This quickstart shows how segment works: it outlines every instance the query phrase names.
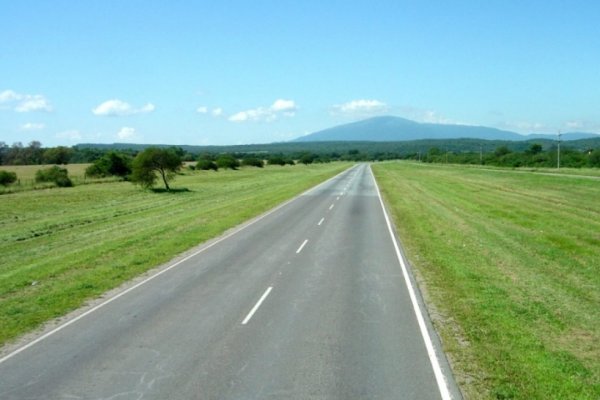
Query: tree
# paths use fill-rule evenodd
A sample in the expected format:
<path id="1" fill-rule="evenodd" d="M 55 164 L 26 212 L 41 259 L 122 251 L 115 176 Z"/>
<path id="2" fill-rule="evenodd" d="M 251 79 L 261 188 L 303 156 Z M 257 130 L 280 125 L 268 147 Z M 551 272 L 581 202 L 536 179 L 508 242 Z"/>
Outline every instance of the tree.
<path id="1" fill-rule="evenodd" d="M 64 165 L 69 163 L 72 153 L 73 155 L 73 150 L 70 148 L 62 146 L 58 146 L 58 147 L 46 149 L 43 153 L 43 159 L 44 163 L 49 164 L 55 164 L 59 165 L 60 164 Z"/>
<path id="2" fill-rule="evenodd" d="M 8 171 L 0 170 L 0 185 L 4 186 L 8 186 L 8 185 L 13 183 L 17 180 L 17 176 L 16 173 Z"/>
<path id="3" fill-rule="evenodd" d="M 201 170 L 212 170 L 216 171 L 218 170 L 218 166 L 215 162 L 208 159 L 201 159 L 197 162 L 196 167 L 196 169 Z"/>
<path id="4" fill-rule="evenodd" d="M 534 155 L 538 154 L 542 152 L 542 145 L 540 144 L 531 144 L 531 146 L 526 151 L 526 153 L 530 155 Z"/>
<path id="5" fill-rule="evenodd" d="M 494 152 L 494 153 L 496 156 L 497 157 L 501 157 L 511 153 L 510 148 L 509 150 L 507 146 L 501 146 L 497 148 L 496 148 Z"/>
<path id="6" fill-rule="evenodd" d="M 589 152 L 588 166 L 592 167 L 600 167 L 600 148 L 594 150 Z"/>
<path id="7" fill-rule="evenodd" d="M 252 166 L 260 168 L 263 168 L 264 164 L 263 160 L 253 157 L 249 157 L 251 158 L 246 158 L 242 160 L 242 165 L 247 166 Z"/>
<path id="8" fill-rule="evenodd" d="M 161 177 L 167 191 L 171 190 L 170 189 L 168 182 L 174 178 L 176 172 L 181 169 L 182 163 L 180 156 L 175 153 L 172 149 L 147 148 L 136 156 L 132 164 L 132 173 L 131 178 L 133 182 L 139 184 L 143 187 L 148 188 L 152 187 L 156 183 L 157 177 L 157 173 Z"/>
<path id="9" fill-rule="evenodd" d="M 299 162 L 300 162 L 306 165 L 312 164 L 313 162 L 317 157 L 315 154 L 307 153 L 305 153 L 300 157 Z"/>
<path id="10" fill-rule="evenodd" d="M 229 154 L 223 154 L 217 158 L 216 163 L 219 168 L 230 169 L 237 170 L 237 169 L 240 165 L 239 161 L 236 158 Z"/>
<path id="11" fill-rule="evenodd" d="M 103 156 L 86 169 L 86 175 L 93 177 L 118 176 L 124 178 L 131 174 L 132 170 L 131 163 L 132 165 L 132 158 L 127 154 L 110 151 Z"/>
<path id="12" fill-rule="evenodd" d="M 277 156 L 277 155 L 275 156 L 271 156 L 268 160 L 268 164 L 271 165 L 277 165 L 284 166 L 286 163 L 285 159 L 281 156 Z"/>

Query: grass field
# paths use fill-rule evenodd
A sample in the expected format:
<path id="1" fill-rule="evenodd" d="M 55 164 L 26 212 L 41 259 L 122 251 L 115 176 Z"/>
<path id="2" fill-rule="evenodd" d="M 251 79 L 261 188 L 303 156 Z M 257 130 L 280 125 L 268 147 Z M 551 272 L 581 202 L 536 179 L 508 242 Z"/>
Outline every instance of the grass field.
<path id="1" fill-rule="evenodd" d="M 0 185 L 0 195 L 36 189 L 45 189 L 57 186 L 53 183 L 43 182 L 35 182 L 35 175 L 38 170 L 51 167 L 53 165 L 24 165 L 20 166 L 0 166 L 0 170 L 8 171 L 16 173 L 18 181 L 15 183 L 6 187 Z M 69 164 L 60 167 L 68 169 L 68 174 L 74 185 L 80 185 L 89 183 L 108 182 L 113 182 L 119 180 L 113 177 L 97 179 L 85 178 L 85 169 L 91 164 Z"/>
<path id="2" fill-rule="evenodd" d="M 0 345 L 56 317 L 60 316 L 82 305 L 86 300 L 94 297 L 208 239 L 217 236 L 226 230 L 267 210 L 350 166 L 347 162 L 321 165 L 255 168 L 214 172 L 186 172 L 172 183 L 173 189 L 184 188 L 190 190 L 173 193 L 156 193 L 144 191 L 128 182 L 119 182 L 20 192 L 0 196 L 0 311 Z"/>
<path id="3" fill-rule="evenodd" d="M 470 399 L 600 399 L 600 180 L 563 176 L 551 176 L 534 173 L 511 173 L 467 167 L 398 163 L 374 164 L 373 169 L 395 220 L 401 239 L 430 305 L 430 310 L 463 392 Z"/>

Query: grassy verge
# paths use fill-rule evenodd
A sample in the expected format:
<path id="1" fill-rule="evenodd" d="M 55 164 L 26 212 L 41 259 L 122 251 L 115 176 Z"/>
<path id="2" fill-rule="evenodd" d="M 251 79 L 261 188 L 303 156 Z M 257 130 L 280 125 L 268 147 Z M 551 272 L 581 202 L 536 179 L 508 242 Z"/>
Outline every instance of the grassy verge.
<path id="1" fill-rule="evenodd" d="M 600 399 L 600 251 L 600 181 L 575 177 L 542 175 L 533 173 L 509 174 L 499 171 L 453 166 L 438 166 L 404 163 L 374 164 L 373 169 L 395 220 L 402 241 L 432 308 L 435 324 L 450 358 L 459 383 L 467 398 L 519 399 Z"/>
<path id="2" fill-rule="evenodd" d="M 0 302 L 0 345 L 54 318 L 77 308 L 90 299 L 206 240 L 219 235 L 227 229 L 263 212 L 347 168 L 351 164 L 334 163 L 322 165 L 255 168 L 236 171 L 187 172 L 173 181 L 173 187 L 188 189 L 171 193 L 157 193 L 142 190 L 125 181 L 47 190 L 27 191 L 0 196 Z"/>

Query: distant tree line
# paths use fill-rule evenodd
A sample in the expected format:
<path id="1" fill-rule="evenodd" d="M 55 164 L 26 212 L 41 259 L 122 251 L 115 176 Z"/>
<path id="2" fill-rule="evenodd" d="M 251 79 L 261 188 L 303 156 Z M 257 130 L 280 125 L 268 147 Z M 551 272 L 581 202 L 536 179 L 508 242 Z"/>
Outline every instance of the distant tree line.
<path id="1" fill-rule="evenodd" d="M 559 163 L 559 155 L 558 146 L 552 146 L 545 150 L 539 143 L 532 143 L 525 151 L 513 151 L 504 145 L 498 147 L 492 152 L 459 152 L 445 151 L 437 147 L 432 147 L 424 154 L 414 154 L 407 158 L 433 163 L 476 164 L 515 168 L 522 167 L 557 167 Z M 594 149 L 590 148 L 584 151 L 575 150 L 569 147 L 561 146 L 560 151 L 560 167 L 578 168 L 587 167 L 596 168 L 600 167 L 600 147 Z"/>
<path id="2" fill-rule="evenodd" d="M 117 176 L 126 177 L 131 173 L 129 163 L 141 152 L 149 147 L 169 149 L 183 161 L 196 162 L 197 169 L 236 168 L 242 165 L 247 166 L 306 164 L 336 161 L 378 161 L 394 159 L 411 159 L 429 162 L 444 162 L 494 165 L 511 167 L 526 166 L 552 167 L 556 165 L 557 143 L 550 140 L 523 141 L 515 142 L 478 140 L 474 139 L 454 139 L 450 140 L 422 140 L 402 142 L 298 142 L 232 146 L 148 146 L 131 144 L 62 146 L 45 148 L 36 140 L 25 146 L 19 142 L 10 146 L 0 141 L 0 165 L 37 165 L 46 164 L 63 165 L 71 163 L 93 163 L 97 166 L 88 171 L 89 176 Z M 561 165 L 567 167 L 599 167 L 597 159 L 600 148 L 600 139 L 584 139 L 561 143 Z M 110 171 L 109 164 L 115 169 Z"/>

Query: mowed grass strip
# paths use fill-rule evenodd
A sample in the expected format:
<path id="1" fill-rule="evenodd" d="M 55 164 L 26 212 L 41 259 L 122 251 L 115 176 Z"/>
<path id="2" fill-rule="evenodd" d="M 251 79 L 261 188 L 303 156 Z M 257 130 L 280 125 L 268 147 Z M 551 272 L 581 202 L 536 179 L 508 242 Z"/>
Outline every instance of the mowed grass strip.
<path id="1" fill-rule="evenodd" d="M 149 269 L 167 261 L 182 252 L 266 211 L 349 167 L 349 163 L 332 163 L 323 165 L 252 168 L 244 168 L 238 171 L 188 172 L 177 177 L 171 186 L 190 190 L 176 193 L 155 193 L 143 190 L 127 182 L 118 182 L 12 193 L 0 196 L 0 320 L 0 345 L 80 306 L 88 299 L 93 298 Z"/>
<path id="2" fill-rule="evenodd" d="M 568 176 L 550 176 L 531 173 L 511 173 L 456 166 L 440 166 L 397 162 L 373 165 L 373 170 L 395 221 L 401 239 L 430 304 L 434 322 L 449 355 L 459 384 L 468 399 L 600 399 L 600 181 Z"/>

